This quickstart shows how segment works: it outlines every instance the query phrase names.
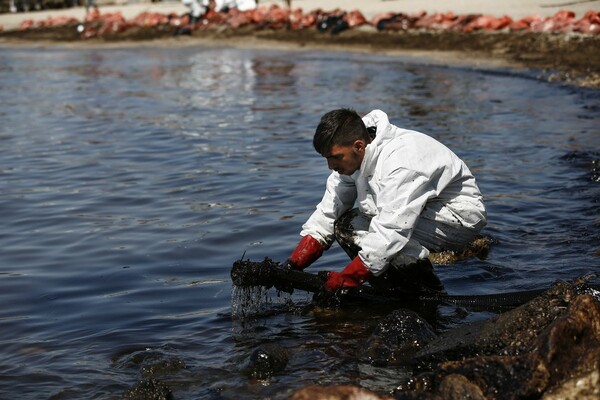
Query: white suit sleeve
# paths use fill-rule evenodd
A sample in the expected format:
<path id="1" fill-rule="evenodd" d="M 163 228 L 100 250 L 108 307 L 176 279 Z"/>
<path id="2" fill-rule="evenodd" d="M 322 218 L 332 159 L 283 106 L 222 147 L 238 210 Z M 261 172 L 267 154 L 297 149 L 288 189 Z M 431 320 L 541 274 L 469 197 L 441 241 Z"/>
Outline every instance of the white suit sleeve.
<path id="1" fill-rule="evenodd" d="M 395 169 L 384 171 L 384 177 L 381 182 L 378 203 L 378 214 L 372 218 L 368 234 L 362 239 L 362 249 L 359 255 L 370 271 L 376 275 L 382 274 L 389 259 L 401 250 L 417 258 L 427 257 L 427 251 L 420 248 L 416 249 L 406 247 L 418 222 L 419 217 L 428 200 L 437 195 L 434 186 L 430 183 L 438 177 L 430 177 L 421 172 L 402 167 L 395 167 Z"/>
<path id="2" fill-rule="evenodd" d="M 317 206 L 315 211 L 309 218 L 302 228 L 301 236 L 310 235 L 324 244 L 326 248 L 330 247 L 334 240 L 334 223 L 336 219 L 346 211 L 353 207 L 357 196 L 355 183 L 352 177 L 341 175 L 336 172 L 332 172 L 327 181 L 325 193 L 321 201 Z"/>

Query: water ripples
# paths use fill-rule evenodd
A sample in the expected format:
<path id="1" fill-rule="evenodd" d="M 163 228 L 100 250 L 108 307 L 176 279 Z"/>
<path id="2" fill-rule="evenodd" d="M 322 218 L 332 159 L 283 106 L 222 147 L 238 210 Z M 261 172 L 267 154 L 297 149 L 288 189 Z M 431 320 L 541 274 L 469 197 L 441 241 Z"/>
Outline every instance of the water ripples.
<path id="1" fill-rule="evenodd" d="M 180 398 L 286 398 L 294 388 L 313 383 L 363 382 L 373 389 L 386 388 L 400 371 L 382 370 L 356 362 L 354 357 L 384 309 L 337 313 L 311 309 L 309 295 L 298 293 L 285 298 L 268 291 L 269 302 L 241 312 L 231 300 L 230 266 L 238 258 L 284 260 L 297 242 L 300 227 L 320 199 L 327 175 L 326 162 L 312 150 L 311 137 L 323 111 L 347 105 L 362 113 L 381 107 L 397 125 L 427 132 L 458 152 L 476 175 L 487 202 L 490 222 L 484 233 L 495 242 L 486 260 L 470 260 L 438 269 L 451 293 L 485 293 L 543 287 L 558 279 L 570 279 L 598 268 L 600 185 L 593 177 L 598 161 L 599 93 L 551 85 L 505 71 L 489 72 L 421 65 L 397 58 L 357 54 L 187 47 L 167 49 L 5 49 L 0 55 L 0 194 L 3 229 L 0 233 L 1 369 L 0 397 L 36 398 L 116 398 L 140 378 L 155 377 L 166 380 Z M 291 350 L 290 363 L 283 373 L 265 382 L 249 381 L 240 367 L 256 344 L 276 341 Z M 347 262 L 345 254 L 335 247 L 312 270 L 339 268 Z M 454 323 L 482 316 L 445 310 Z"/>

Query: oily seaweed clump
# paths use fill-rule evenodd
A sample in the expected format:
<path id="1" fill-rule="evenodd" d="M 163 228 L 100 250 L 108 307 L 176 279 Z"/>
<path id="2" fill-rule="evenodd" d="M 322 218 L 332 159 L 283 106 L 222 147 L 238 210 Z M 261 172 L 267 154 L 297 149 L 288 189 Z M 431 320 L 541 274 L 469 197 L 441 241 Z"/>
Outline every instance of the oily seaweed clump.
<path id="1" fill-rule="evenodd" d="M 261 262 L 255 262 L 242 259 L 234 262 L 231 272 L 231 278 L 234 285 L 239 286 L 261 286 L 270 287 L 274 285 L 275 283 L 272 273 L 273 268 L 277 267 L 280 265 L 267 257 Z"/>
<path id="2" fill-rule="evenodd" d="M 480 235 L 468 244 L 460 251 L 455 251 L 449 250 L 437 253 L 430 253 L 429 259 L 433 264 L 442 265 L 449 265 L 459 261 L 475 257 L 481 260 L 485 260 L 489 252 L 490 248 L 494 242 L 492 238 Z"/>

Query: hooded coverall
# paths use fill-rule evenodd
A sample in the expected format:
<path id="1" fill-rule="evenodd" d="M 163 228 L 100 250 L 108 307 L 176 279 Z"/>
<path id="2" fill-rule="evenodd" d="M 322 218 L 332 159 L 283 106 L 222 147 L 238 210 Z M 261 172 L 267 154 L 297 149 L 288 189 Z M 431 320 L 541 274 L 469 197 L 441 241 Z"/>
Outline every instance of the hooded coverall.
<path id="1" fill-rule="evenodd" d="M 383 276 L 391 265 L 398 268 L 426 259 L 431 251 L 460 250 L 472 240 L 486 224 L 486 212 L 479 189 L 473 176 L 464 162 L 442 143 L 422 133 L 397 127 L 389 123 L 388 116 L 380 110 L 374 110 L 363 118 L 366 128 L 376 127 L 376 137 L 367 145 L 360 168 L 351 176 L 341 175 L 333 170 L 327 181 L 325 194 L 313 213 L 302 227 L 301 236 L 311 235 L 328 249 L 336 238 L 351 257 L 355 256 L 348 247 L 353 247 L 369 271 L 376 277 Z M 350 244 L 342 242 L 335 234 L 335 224 L 343 215 L 353 232 Z"/>
<path id="2" fill-rule="evenodd" d="M 191 22 L 193 23 L 197 22 L 200 17 L 207 12 L 209 5 L 209 0 L 182 0 L 182 4 L 186 5 L 190 11 Z"/>
<path id="3" fill-rule="evenodd" d="M 257 8 L 257 4 L 256 0 L 215 0 L 215 10 L 220 11 L 224 9 L 236 8 L 240 11 L 246 11 Z"/>

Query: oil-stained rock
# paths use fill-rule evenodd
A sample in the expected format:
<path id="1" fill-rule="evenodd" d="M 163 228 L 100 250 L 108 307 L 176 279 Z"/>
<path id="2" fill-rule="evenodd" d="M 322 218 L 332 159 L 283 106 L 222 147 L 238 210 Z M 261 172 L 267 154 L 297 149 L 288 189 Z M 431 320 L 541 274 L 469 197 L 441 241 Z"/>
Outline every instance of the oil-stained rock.
<path id="1" fill-rule="evenodd" d="M 423 367 L 429 367 L 438 363 L 450 360 L 460 360 L 475 356 L 498 355 L 517 355 L 527 351 L 533 345 L 536 338 L 551 322 L 564 313 L 569 303 L 578 294 L 578 286 L 563 282 L 559 282 L 547 291 L 526 304 L 487 320 L 465 325 L 444 333 L 427 345 L 415 355 L 415 363 Z"/>
<path id="2" fill-rule="evenodd" d="M 163 349 L 145 349 L 138 349 L 126 350 L 123 353 L 113 356 L 113 363 L 115 368 L 139 368 L 142 377 L 146 379 L 161 377 L 176 373 L 186 368 L 185 362 L 176 354 L 171 354 L 167 351 Z"/>
<path id="3" fill-rule="evenodd" d="M 170 388 L 164 384 L 154 379 L 147 379 L 139 382 L 126 392 L 123 397 L 124 400 L 173 400 L 174 398 Z"/>
<path id="4" fill-rule="evenodd" d="M 440 365 L 438 372 L 442 377 L 447 374 L 464 376 L 470 384 L 477 385 L 487 399 L 511 399 L 536 398 L 547 388 L 549 380 L 549 374 L 543 363 L 537 355 L 525 356 L 488 356 L 474 358 L 462 361 L 448 362 Z"/>
<path id="5" fill-rule="evenodd" d="M 597 376 L 600 369 L 600 301 L 589 295 L 580 295 L 573 300 L 566 313 L 555 320 L 534 340 L 529 350 L 518 355 L 498 355 L 478 357 L 457 361 L 446 362 L 439 365 L 436 372 L 438 381 L 443 382 L 444 377 L 457 374 L 465 377 L 470 383 L 478 386 L 487 399 L 511 399 L 538 398 L 546 392 L 568 392 L 573 393 L 575 389 L 579 389 L 578 396 L 585 395 L 586 391 L 593 395 L 599 392 L 598 386 L 587 386 L 584 392 L 584 386 L 597 383 Z M 574 385 L 573 379 L 577 380 Z"/>
<path id="6" fill-rule="evenodd" d="M 283 370 L 287 365 L 289 358 L 288 351 L 283 346 L 273 343 L 261 344 L 253 353 L 252 353 L 244 367 L 245 372 L 252 378 L 261 379 L 266 379 Z"/>
<path id="7" fill-rule="evenodd" d="M 542 398 L 542 400 L 596 400 L 600 398 L 600 370 L 592 371 L 580 376 L 576 376 L 566 381 L 560 386 L 547 391 Z"/>
<path id="8" fill-rule="evenodd" d="M 475 400 L 487 400 L 480 388 L 461 375 L 455 374 L 450 374 L 443 379 L 437 392 L 438 397 L 445 400 L 462 400 L 466 399 Z"/>
<path id="9" fill-rule="evenodd" d="M 533 399 L 552 400 L 593 400 L 600 398 L 600 302 L 596 292 L 589 292 L 577 282 L 573 284 L 560 283 L 530 302 L 514 310 L 485 321 L 478 322 L 454 329 L 431 341 L 415 358 L 417 368 L 427 368 L 425 372 L 415 376 L 406 386 L 399 386 L 394 394 L 396 400 L 484 399 L 491 400 Z M 292 400 L 315 399 L 347 399 L 363 390 L 355 387 L 327 388 L 314 386 L 297 391 Z M 379 399 L 376 394 L 368 394 L 366 398 Z M 384 348 L 393 352 L 398 349 Z M 384 335 L 388 332 L 379 331 Z"/>
<path id="10" fill-rule="evenodd" d="M 326 387 L 318 386 L 307 386 L 295 392 L 289 400 L 349 400 L 353 399 L 358 400 L 393 400 L 393 398 L 388 396 L 382 396 L 368 390 L 359 387 L 348 385 L 341 385 L 337 386 Z"/>
<path id="11" fill-rule="evenodd" d="M 567 314 L 553 322 L 543 334 L 537 340 L 533 352 L 539 354 L 550 373 L 549 387 L 556 386 L 575 376 L 581 376 L 593 371 L 600 372 L 600 301 L 589 295 L 581 295 L 576 298 L 570 306 Z"/>
<path id="12" fill-rule="evenodd" d="M 406 309 L 398 309 L 388 315 L 380 321 L 367 341 L 366 348 L 360 355 L 361 360 L 378 366 L 397 365 L 406 365 L 420 348 L 435 338 L 436 336 L 428 322 L 423 319 L 416 312 Z"/>

